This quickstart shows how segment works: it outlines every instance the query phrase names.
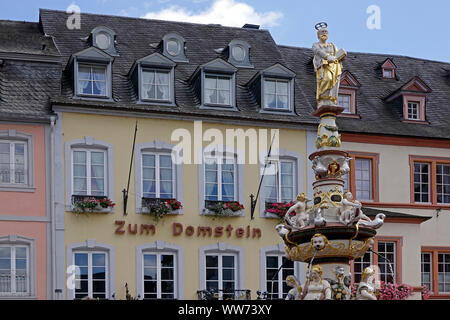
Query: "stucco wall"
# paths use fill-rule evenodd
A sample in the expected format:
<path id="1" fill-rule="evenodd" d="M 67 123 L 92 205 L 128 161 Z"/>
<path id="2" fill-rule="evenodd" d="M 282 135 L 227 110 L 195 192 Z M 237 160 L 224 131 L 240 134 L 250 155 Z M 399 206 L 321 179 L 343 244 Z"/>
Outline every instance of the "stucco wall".
<path id="1" fill-rule="evenodd" d="M 135 297 L 136 287 L 136 247 L 148 243 L 160 240 L 183 247 L 185 259 L 184 264 L 184 299 L 197 299 L 196 292 L 199 288 L 199 247 L 221 242 L 245 248 L 245 285 L 241 289 L 252 289 L 252 299 L 256 298 L 256 291 L 260 289 L 260 248 L 277 245 L 282 242 L 274 228 L 277 223 L 276 219 L 264 219 L 259 217 L 258 206 L 255 212 L 255 220 L 250 220 L 250 193 L 256 194 L 260 180 L 259 165 L 244 165 L 244 181 L 245 217 L 216 218 L 199 215 L 198 190 L 198 165 L 183 165 L 184 214 L 180 216 L 168 216 L 157 222 L 155 235 L 131 235 L 128 231 L 122 235 L 115 234 L 115 220 L 124 220 L 128 229 L 128 224 L 155 224 L 153 217 L 136 214 L 134 178 L 134 166 L 132 171 L 128 209 L 128 215 L 124 217 L 123 212 L 122 190 L 126 188 L 128 176 L 135 123 L 136 119 L 64 113 L 63 118 L 64 143 L 89 136 L 114 145 L 114 197 L 116 206 L 112 214 L 78 214 L 65 212 L 65 246 L 91 239 L 114 246 L 116 251 L 116 297 L 122 300 L 125 296 L 125 283 L 127 283 L 131 294 Z M 172 144 L 176 144 L 169 140 L 174 129 L 184 128 L 190 130 L 193 138 L 194 122 L 147 119 L 140 119 L 136 144 L 158 140 Z M 222 227 L 233 226 L 233 234 L 229 238 L 224 231 L 224 236 L 207 238 L 194 236 L 189 237 L 185 234 L 173 236 L 173 222 L 188 226 Z M 306 175 L 305 159 L 306 147 L 306 133 L 301 131 L 280 129 L 280 147 L 301 154 L 303 158 L 302 177 Z M 238 238 L 235 233 L 236 229 L 241 227 L 246 230 L 247 226 L 261 229 L 262 235 L 261 239 L 249 237 Z M 241 128 L 247 131 L 250 127 L 236 126 L 208 123 L 203 123 L 203 131 L 212 128 L 216 128 L 225 134 L 225 129 Z M 306 178 L 302 179 L 299 191 L 306 190 Z M 202 146 L 208 146 L 208 141 Z"/>

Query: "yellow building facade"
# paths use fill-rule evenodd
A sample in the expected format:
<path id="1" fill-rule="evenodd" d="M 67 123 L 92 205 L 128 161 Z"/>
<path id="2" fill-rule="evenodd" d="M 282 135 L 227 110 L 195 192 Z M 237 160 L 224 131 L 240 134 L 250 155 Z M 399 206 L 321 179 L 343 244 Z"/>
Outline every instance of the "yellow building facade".
<path id="1" fill-rule="evenodd" d="M 224 217 L 204 214 L 204 165 L 194 163 L 196 154 L 199 159 L 206 146 L 226 145 L 230 140 L 211 139 L 211 133 L 226 138 L 227 130 L 241 133 L 257 132 L 258 144 L 267 147 L 259 152 L 263 158 L 271 144 L 271 134 L 279 132 L 279 149 L 273 148 L 272 154 L 279 152 L 279 159 L 289 159 L 292 164 L 292 201 L 299 192 L 306 190 L 306 131 L 280 128 L 266 128 L 246 125 L 162 119 L 138 118 L 127 116 L 65 112 L 58 112 L 58 121 L 62 139 L 56 147 L 60 149 L 65 176 L 60 178 L 65 190 L 59 193 L 64 196 L 64 230 L 58 234 L 64 238 L 66 280 L 68 284 L 65 294 L 65 299 L 82 298 L 77 292 L 89 293 L 92 298 L 96 296 L 95 288 L 106 287 L 98 297 L 107 298 L 126 299 L 127 293 L 132 297 L 191 299 L 198 299 L 197 291 L 218 285 L 218 289 L 251 290 L 251 298 L 255 299 L 257 290 L 272 291 L 281 298 L 283 294 L 282 283 L 277 276 L 272 285 L 266 281 L 276 272 L 267 265 L 267 255 L 282 260 L 284 244 L 275 229 L 278 219 L 264 213 L 264 182 L 252 221 L 250 194 L 256 195 L 262 175 L 264 159 L 261 163 L 249 164 L 255 141 L 246 138 L 244 149 L 240 149 L 236 138 L 234 148 L 225 147 L 226 152 L 240 158 L 235 164 L 235 201 L 239 201 L 246 208 L 236 216 Z M 140 175 L 142 155 L 144 151 L 159 153 L 179 144 L 171 140 L 178 132 L 190 132 L 184 139 L 191 142 L 191 164 L 174 165 L 173 178 L 175 198 L 181 202 L 183 207 L 180 213 L 165 215 L 157 222 L 152 215 L 142 213 Z M 104 151 L 105 159 L 104 194 L 115 203 L 114 208 L 105 212 L 76 212 L 73 201 L 76 160 L 73 155 L 74 150 Z M 123 189 L 127 189 L 136 120 L 138 129 L 130 179 L 127 214 L 124 215 Z M 157 296 L 145 294 L 144 274 L 156 276 Z M 100 283 L 95 283 L 97 266 L 107 274 Z M 210 255 L 221 261 L 211 268 L 205 257 Z M 298 276 L 303 272 L 303 266 L 295 265 L 291 271 Z M 169 256 L 168 268 L 158 264 Z M 241 291 L 232 298 L 243 298 L 245 291 Z M 76 272 L 72 264 L 83 269 Z M 103 260 L 100 265 L 96 265 L 95 259 Z M 230 294 L 223 296 L 219 293 L 221 298 L 231 298 Z M 171 281 L 164 281 L 166 272 Z M 153 265 L 153 257 L 160 261 Z M 76 289 L 69 285 L 72 279 Z M 79 251 L 82 255 L 75 257 Z M 94 162 L 92 155 L 91 168 Z"/>

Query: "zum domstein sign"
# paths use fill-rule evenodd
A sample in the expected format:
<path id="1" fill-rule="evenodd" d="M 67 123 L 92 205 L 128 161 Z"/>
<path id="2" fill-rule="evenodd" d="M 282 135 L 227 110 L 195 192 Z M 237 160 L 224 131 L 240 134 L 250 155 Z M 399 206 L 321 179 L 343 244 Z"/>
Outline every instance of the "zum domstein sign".
<path id="1" fill-rule="evenodd" d="M 245 239 L 258 239 L 262 237 L 262 231 L 258 228 L 252 228 L 249 226 L 235 228 L 229 224 L 225 226 L 217 226 L 213 227 L 207 226 L 195 226 L 189 225 L 187 226 L 180 223 L 174 222 L 171 227 L 173 236 L 180 236 L 184 235 L 189 238 L 200 237 L 207 238 L 220 238 L 225 237 L 229 238 L 233 237 Z M 153 236 L 157 233 L 157 229 L 155 225 L 151 224 L 138 224 L 128 223 L 122 220 L 115 220 L 115 234 L 120 235 L 128 234 L 133 235 Z"/>

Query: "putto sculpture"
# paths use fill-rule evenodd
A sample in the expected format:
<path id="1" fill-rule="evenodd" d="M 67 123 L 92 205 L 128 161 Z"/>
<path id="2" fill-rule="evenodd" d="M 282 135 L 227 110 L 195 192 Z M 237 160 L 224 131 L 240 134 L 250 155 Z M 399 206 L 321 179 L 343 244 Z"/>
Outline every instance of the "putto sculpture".
<path id="1" fill-rule="evenodd" d="M 307 199 L 305 193 L 300 193 L 297 198 L 297 203 L 291 207 L 289 209 L 286 213 L 285 218 L 285 222 L 294 229 L 302 228 L 306 226 L 310 215 L 306 212 L 307 208 L 307 202 L 312 200 Z M 294 211 L 295 215 L 291 215 Z"/>
<path id="2" fill-rule="evenodd" d="M 288 295 L 288 299 L 314 300 L 349 300 L 351 295 L 350 284 L 351 279 L 350 261 L 362 257 L 367 251 L 372 249 L 377 229 L 383 226 L 385 215 L 380 212 L 373 221 L 363 213 L 363 206 L 350 191 L 344 191 L 345 181 L 341 178 L 351 174 L 350 165 L 351 158 L 347 152 L 341 150 L 341 137 L 336 122 L 337 116 L 345 110 L 338 105 L 338 98 L 340 78 L 342 71 L 342 62 L 348 54 L 343 50 L 338 50 L 334 44 L 328 42 L 327 23 L 318 23 L 316 26 L 319 42 L 313 45 L 314 61 L 317 83 L 317 109 L 313 114 L 321 119 L 317 130 L 316 151 L 309 156 L 315 176 L 313 184 L 314 195 L 313 200 L 308 200 L 305 192 L 299 195 L 296 202 L 286 213 L 284 223 L 277 225 L 276 229 L 286 245 L 286 258 L 292 261 L 300 261 L 308 264 L 307 277 L 303 286 L 295 277 L 286 279 L 287 285 L 293 288 Z M 372 269 L 368 269 L 364 275 L 365 286 L 359 290 L 358 299 L 366 299 L 373 296 L 373 287 L 369 280 Z M 309 207 L 308 201 L 313 202 Z"/>

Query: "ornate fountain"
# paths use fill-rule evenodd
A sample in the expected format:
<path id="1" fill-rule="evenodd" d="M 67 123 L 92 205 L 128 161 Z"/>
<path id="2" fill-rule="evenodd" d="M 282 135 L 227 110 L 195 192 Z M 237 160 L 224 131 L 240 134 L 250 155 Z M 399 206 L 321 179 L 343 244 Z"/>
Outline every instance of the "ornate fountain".
<path id="1" fill-rule="evenodd" d="M 345 191 L 342 176 L 350 172 L 349 162 L 351 159 L 347 153 L 341 150 L 341 139 L 336 122 L 336 117 L 345 110 L 338 105 L 338 94 L 343 61 L 347 54 L 343 49 L 338 50 L 334 44 L 327 43 L 328 35 L 327 24 L 322 22 L 316 25 L 319 41 L 313 45 L 314 59 L 313 61 L 317 80 L 317 110 L 312 114 L 320 118 L 317 135 L 316 146 L 317 151 L 310 155 L 316 180 L 313 184 L 314 199 L 307 199 L 305 194 L 300 194 L 295 205 L 286 213 L 284 226 L 279 224 L 276 228 L 286 245 L 286 256 L 289 260 L 303 262 L 308 264 L 307 276 L 303 285 L 294 277 L 287 278 L 287 283 L 294 288 L 287 296 L 292 299 L 318 300 L 322 299 L 345 300 L 350 299 L 350 261 L 362 257 L 373 245 L 377 229 L 383 225 L 385 216 L 380 213 L 373 221 L 361 211 L 361 203 L 352 197 L 351 192 Z M 374 288 L 365 280 L 358 289 L 357 299 L 375 299 Z M 365 279 L 373 274 L 372 270 L 366 269 L 363 274 Z"/>

